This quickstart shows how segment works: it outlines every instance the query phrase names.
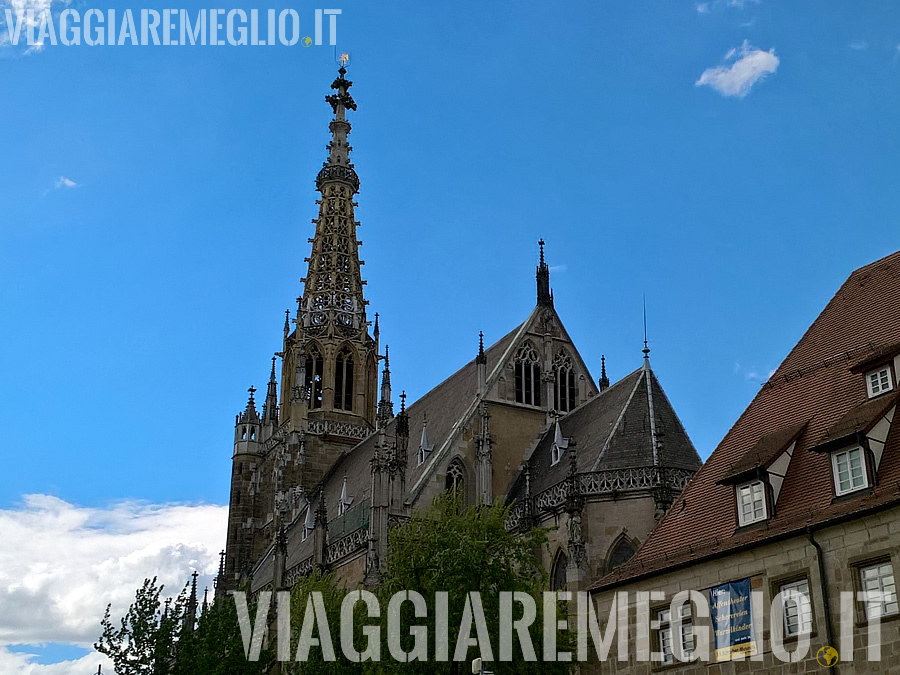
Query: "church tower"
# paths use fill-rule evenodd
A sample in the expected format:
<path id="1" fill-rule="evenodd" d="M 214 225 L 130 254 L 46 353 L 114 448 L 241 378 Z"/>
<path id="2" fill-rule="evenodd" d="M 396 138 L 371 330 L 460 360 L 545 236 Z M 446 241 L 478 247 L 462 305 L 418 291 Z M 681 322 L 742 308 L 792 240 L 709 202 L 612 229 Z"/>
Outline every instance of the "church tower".
<path id="1" fill-rule="evenodd" d="M 365 438 L 375 428 L 378 367 L 377 343 L 369 334 L 359 252 L 354 196 L 359 191 L 359 179 L 350 160 L 349 132 L 352 128 L 345 115 L 358 107 L 349 92 L 352 83 L 347 78 L 343 60 L 338 75 L 331 86 L 336 92 L 326 97 L 334 113 L 330 128 L 332 138 L 327 147 L 328 157 L 316 179 L 316 189 L 321 193 L 310 255 L 305 261 L 308 265 L 303 294 L 298 301 L 293 333 L 286 335 L 282 358 L 282 389 L 281 426 L 286 436 L 301 439 L 302 487 L 308 491 L 320 479 L 339 454 Z"/>

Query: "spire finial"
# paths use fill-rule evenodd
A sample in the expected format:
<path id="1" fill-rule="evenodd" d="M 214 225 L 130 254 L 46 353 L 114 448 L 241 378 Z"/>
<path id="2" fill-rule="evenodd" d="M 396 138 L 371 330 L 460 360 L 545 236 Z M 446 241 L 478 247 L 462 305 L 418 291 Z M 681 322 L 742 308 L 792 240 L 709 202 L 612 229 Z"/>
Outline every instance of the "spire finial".
<path id="1" fill-rule="evenodd" d="M 403 415 L 406 411 L 406 400 L 407 396 L 405 390 L 402 390 L 400 397 L 401 399 L 401 409 L 400 411 Z"/>
<path id="2" fill-rule="evenodd" d="M 378 425 L 383 428 L 390 421 L 393 416 L 393 405 L 391 397 L 391 387 L 389 357 L 389 345 L 385 345 L 384 366 L 382 373 L 381 396 L 378 404 L 377 417 Z"/>
<path id="3" fill-rule="evenodd" d="M 265 401 L 263 407 L 263 420 L 266 422 L 277 422 L 278 416 L 277 386 L 276 375 L 276 362 L 277 356 L 272 356 L 272 363 Z"/>
<path id="4" fill-rule="evenodd" d="M 479 331 L 479 347 L 478 354 L 476 360 L 476 364 L 486 364 L 486 357 L 484 349 L 484 339 L 483 331 Z"/>
<path id="5" fill-rule="evenodd" d="M 553 297 L 550 289 L 549 274 L 549 267 L 546 263 L 545 259 L 544 250 L 545 243 L 543 239 L 539 239 L 540 254 L 539 263 L 536 274 L 537 286 L 537 303 L 541 306 L 553 306 Z"/>
<path id="6" fill-rule="evenodd" d="M 605 355 L 601 355 L 601 377 L 599 381 L 599 387 L 601 393 L 610 387 L 610 382 L 607 376 L 605 359 Z"/>
<path id="7" fill-rule="evenodd" d="M 286 308 L 285 313 L 284 334 L 286 338 L 290 331 L 290 310 Z"/>
<path id="8" fill-rule="evenodd" d="M 642 351 L 644 355 L 644 360 L 649 360 L 649 356 L 650 350 L 648 346 L 647 322 L 646 301 L 646 295 L 643 298 L 643 316 L 644 338 L 644 347 Z"/>

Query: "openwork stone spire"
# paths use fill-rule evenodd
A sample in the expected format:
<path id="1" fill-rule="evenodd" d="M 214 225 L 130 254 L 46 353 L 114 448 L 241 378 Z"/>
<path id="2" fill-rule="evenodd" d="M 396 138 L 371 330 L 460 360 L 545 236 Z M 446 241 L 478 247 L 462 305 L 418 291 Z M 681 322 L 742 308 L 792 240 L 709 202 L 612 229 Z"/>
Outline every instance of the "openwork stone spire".
<path id="1" fill-rule="evenodd" d="M 553 306 L 553 299 L 550 287 L 549 274 L 549 267 L 545 261 L 544 252 L 545 241 L 542 239 L 538 242 L 540 249 L 540 257 L 539 264 L 536 271 L 537 291 L 537 304 L 540 306 Z"/>
<path id="2" fill-rule="evenodd" d="M 365 300 L 363 294 L 356 228 L 353 197 L 359 190 L 359 180 L 349 156 L 351 148 L 347 140 L 352 125 L 346 120 L 346 112 L 357 107 L 349 92 L 352 82 L 345 78 L 346 70 L 343 65 L 331 86 L 337 92 L 326 97 L 334 112 L 334 118 L 330 124 L 332 138 L 327 147 L 330 155 L 316 178 L 316 187 L 323 197 L 318 201 L 319 210 L 311 254 L 306 260 L 308 267 L 303 296 L 299 299 L 298 324 L 309 336 L 330 333 L 351 337 L 366 331 Z"/>

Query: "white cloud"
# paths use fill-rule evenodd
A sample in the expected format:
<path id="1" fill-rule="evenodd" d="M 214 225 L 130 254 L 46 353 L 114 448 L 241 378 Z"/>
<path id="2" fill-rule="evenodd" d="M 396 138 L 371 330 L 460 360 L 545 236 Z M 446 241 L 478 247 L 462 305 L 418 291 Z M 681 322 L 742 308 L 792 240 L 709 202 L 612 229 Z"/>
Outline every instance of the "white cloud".
<path id="1" fill-rule="evenodd" d="M 734 48 L 727 53 L 724 60 L 729 61 L 739 56 L 733 63 L 718 66 L 705 70 L 696 82 L 694 86 L 709 86 L 724 96 L 745 97 L 755 84 L 777 70 L 780 62 L 773 49 L 766 51 L 752 47 L 748 41 L 744 41 L 740 49 Z"/>
<path id="2" fill-rule="evenodd" d="M 40 666 L 29 655 L 10 652 L 5 646 L 63 643 L 90 648 L 100 633 L 99 622 L 108 603 L 112 603 L 113 616 L 121 616 L 133 599 L 134 591 L 146 577 L 158 576 L 170 594 L 175 594 L 183 587 L 193 569 L 200 571 L 199 587 L 212 586 L 226 527 L 227 507 L 214 505 L 152 504 L 127 500 L 104 508 L 80 507 L 48 495 L 26 495 L 18 508 L 0 509 L 0 530 L 3 534 L 3 545 L 0 549 L 0 673 L 45 675 L 95 672 L 99 656 L 95 653 L 64 665 Z"/>
<path id="3" fill-rule="evenodd" d="M 696 11 L 701 14 L 705 14 L 709 13 L 710 9 L 710 4 L 707 2 L 696 3 Z"/>
<path id="4" fill-rule="evenodd" d="M 35 663 L 35 654 L 12 652 L 0 645 L 0 672 L 10 675 L 83 675 L 97 672 L 98 664 L 103 666 L 103 673 L 113 673 L 113 664 L 104 655 L 93 653 L 78 659 L 49 664 Z"/>
<path id="5" fill-rule="evenodd" d="M 863 51 L 868 48 L 868 44 L 866 40 L 853 40 L 848 46 L 850 49 L 858 51 Z"/>
<path id="6" fill-rule="evenodd" d="M 69 188 L 74 188 L 80 186 L 76 182 L 64 176 L 60 176 L 55 184 L 54 189 Z"/>

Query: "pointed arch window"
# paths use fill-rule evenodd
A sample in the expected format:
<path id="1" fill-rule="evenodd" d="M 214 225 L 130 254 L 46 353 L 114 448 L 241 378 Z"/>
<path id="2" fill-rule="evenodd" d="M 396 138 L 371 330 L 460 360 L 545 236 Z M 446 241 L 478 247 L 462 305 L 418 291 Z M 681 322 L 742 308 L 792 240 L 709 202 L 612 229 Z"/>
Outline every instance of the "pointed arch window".
<path id="1" fill-rule="evenodd" d="M 551 590 L 556 591 L 565 590 L 567 585 L 567 577 L 566 572 L 568 565 L 568 558 L 565 552 L 561 550 L 557 553 L 551 572 L 550 578 Z"/>
<path id="2" fill-rule="evenodd" d="M 449 465 L 447 471 L 445 489 L 456 494 L 461 498 L 464 498 L 465 492 L 465 473 L 462 464 L 458 459 L 454 459 Z"/>
<path id="3" fill-rule="evenodd" d="M 553 366 L 555 379 L 554 390 L 554 409 L 561 412 L 568 412 L 577 406 L 577 393 L 575 375 L 571 357 L 561 349 L 554 358 Z"/>
<path id="4" fill-rule="evenodd" d="M 340 409 L 352 411 L 353 407 L 354 377 L 354 363 L 350 350 L 345 347 L 337 356 L 335 364 L 334 405 L 335 409 Z"/>
<path id="5" fill-rule="evenodd" d="M 607 573 L 619 567 L 630 559 L 636 553 L 636 548 L 630 540 L 623 535 L 614 545 L 607 559 Z"/>
<path id="6" fill-rule="evenodd" d="M 530 341 L 526 341 L 519 349 L 515 358 L 515 402 L 537 406 L 541 406 L 541 368 L 536 349 Z"/>
<path id="7" fill-rule="evenodd" d="M 309 397 L 309 404 L 310 408 L 322 408 L 323 384 L 323 359 L 320 351 L 315 346 L 306 354 L 305 373 L 305 387 Z"/>

